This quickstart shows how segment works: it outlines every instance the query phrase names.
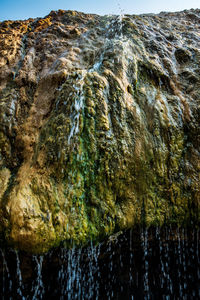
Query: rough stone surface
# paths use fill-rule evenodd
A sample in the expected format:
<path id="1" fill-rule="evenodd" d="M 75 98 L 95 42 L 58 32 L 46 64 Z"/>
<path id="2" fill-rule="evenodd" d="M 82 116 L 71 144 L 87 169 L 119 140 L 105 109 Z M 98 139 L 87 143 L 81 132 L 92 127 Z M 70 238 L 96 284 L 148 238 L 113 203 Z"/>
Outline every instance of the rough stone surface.
<path id="1" fill-rule="evenodd" d="M 165 13 L 135 16 L 130 15 L 118 16 L 100 16 L 60 10 L 51 12 L 47 17 L 22 21 L 6 21 L 0 23 L 0 226 L 1 236 L 11 245 L 30 252 L 43 252 L 65 240 L 79 244 L 83 244 L 90 240 L 99 240 L 117 231 L 132 227 L 136 224 L 157 225 L 199 223 L 200 181 L 200 10 L 193 10 L 176 13 Z"/>

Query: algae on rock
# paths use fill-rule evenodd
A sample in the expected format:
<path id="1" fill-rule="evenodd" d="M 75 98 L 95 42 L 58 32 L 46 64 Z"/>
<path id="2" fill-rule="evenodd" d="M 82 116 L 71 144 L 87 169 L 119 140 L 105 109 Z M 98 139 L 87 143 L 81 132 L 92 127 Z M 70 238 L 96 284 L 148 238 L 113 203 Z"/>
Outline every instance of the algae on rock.
<path id="1" fill-rule="evenodd" d="M 7 242 L 21 249 L 36 253 L 44 252 L 63 241 L 82 245 L 90 240 L 99 241 L 119 230 L 126 229 L 139 224 L 149 226 L 167 224 L 195 224 L 199 223 L 200 179 L 200 113 L 199 36 L 188 11 L 177 13 L 162 13 L 158 15 L 126 16 L 98 16 L 69 11 L 52 12 L 46 18 L 16 22 L 12 21 L 0 23 L 1 40 L 0 97 L 0 116 L 1 120 L 0 133 L 0 230 Z M 196 17 L 200 18 L 200 10 L 193 10 Z M 185 19 L 191 28 L 186 30 Z M 180 44 L 184 41 L 184 47 Z"/>

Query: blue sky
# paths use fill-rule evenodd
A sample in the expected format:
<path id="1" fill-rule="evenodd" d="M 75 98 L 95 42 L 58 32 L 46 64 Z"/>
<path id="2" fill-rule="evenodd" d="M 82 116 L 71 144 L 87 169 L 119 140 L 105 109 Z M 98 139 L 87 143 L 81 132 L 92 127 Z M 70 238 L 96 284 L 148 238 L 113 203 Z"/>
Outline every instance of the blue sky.
<path id="1" fill-rule="evenodd" d="M 0 0 L 0 21 L 8 19 L 14 20 L 19 19 L 26 19 L 30 17 L 43 17 L 48 14 L 52 10 L 56 10 L 60 9 L 69 10 L 74 10 L 91 13 L 96 13 L 101 15 L 108 14 L 120 14 L 121 12 L 129 14 L 133 14 L 150 13 L 150 12 L 157 13 L 161 11 L 178 11 L 186 9 L 195 8 L 200 8 L 200 0 L 169 0 L 165 1 L 161 0 L 151 0 L 153 1 L 145 0 L 85 0 L 41 0 Z"/>

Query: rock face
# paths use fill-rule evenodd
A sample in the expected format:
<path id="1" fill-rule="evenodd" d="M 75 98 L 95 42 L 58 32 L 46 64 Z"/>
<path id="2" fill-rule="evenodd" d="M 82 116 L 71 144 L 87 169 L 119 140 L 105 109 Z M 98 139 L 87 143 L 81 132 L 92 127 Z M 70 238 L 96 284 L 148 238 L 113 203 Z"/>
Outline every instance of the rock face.
<path id="1" fill-rule="evenodd" d="M 24 21 L 7 21 L 0 23 L 0 162 L 0 230 L 2 238 L 15 247 L 35 253 L 43 252 L 65 240 L 78 244 L 87 243 L 90 239 L 99 240 L 117 231 L 129 228 L 137 224 L 156 225 L 197 223 L 199 219 L 200 183 L 200 62 L 200 10 L 191 10 L 178 13 L 162 13 L 158 15 L 124 16 L 98 16 L 69 11 L 52 12 L 43 19 L 31 19 Z"/>

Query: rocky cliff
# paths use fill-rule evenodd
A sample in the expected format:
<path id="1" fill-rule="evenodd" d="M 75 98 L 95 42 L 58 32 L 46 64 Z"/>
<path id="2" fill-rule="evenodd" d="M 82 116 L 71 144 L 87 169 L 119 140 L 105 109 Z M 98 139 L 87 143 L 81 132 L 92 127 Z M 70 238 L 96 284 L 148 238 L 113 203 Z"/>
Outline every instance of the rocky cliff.
<path id="1" fill-rule="evenodd" d="M 25 21 L 5 21 L 0 23 L 0 200 L 0 227 L 1 237 L 11 245 L 30 252 L 44 252 L 64 240 L 79 244 L 84 244 L 91 239 L 97 241 L 117 231 L 129 228 L 137 224 L 155 225 L 170 224 L 197 224 L 199 220 L 200 180 L 200 10 L 193 10 L 176 13 L 161 13 L 157 15 L 148 15 L 100 16 L 60 10 L 51 12 L 46 18 L 29 19 Z"/>

